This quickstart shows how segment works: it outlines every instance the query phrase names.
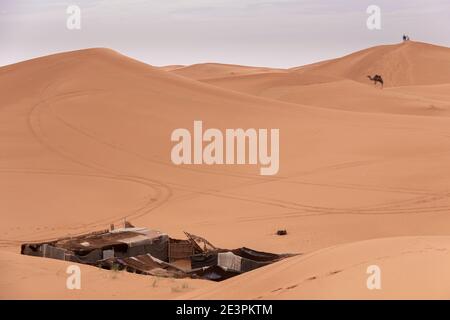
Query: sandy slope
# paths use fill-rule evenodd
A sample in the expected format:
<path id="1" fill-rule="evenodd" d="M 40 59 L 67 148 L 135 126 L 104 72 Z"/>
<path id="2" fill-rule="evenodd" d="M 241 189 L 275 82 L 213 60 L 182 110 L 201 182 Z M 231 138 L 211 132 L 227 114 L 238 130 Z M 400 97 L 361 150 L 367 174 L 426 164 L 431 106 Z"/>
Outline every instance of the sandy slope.
<path id="1" fill-rule="evenodd" d="M 269 72 L 257 74 L 246 74 L 232 77 L 228 76 L 202 79 L 204 82 L 232 90 L 293 103 L 312 105 L 322 107 L 363 112 L 381 112 L 385 113 L 441 116 L 449 114 L 448 91 L 447 83 L 450 83 L 450 49 L 417 42 L 408 42 L 403 44 L 380 46 L 371 48 L 340 58 L 298 68 L 293 68 L 286 72 Z M 366 75 L 382 74 L 386 90 L 373 86 Z"/>
<path id="2" fill-rule="evenodd" d="M 190 292 L 180 296 L 181 299 L 234 299 L 239 291 L 239 296 L 245 299 L 448 299 L 450 295 L 450 274 L 448 270 L 450 266 L 450 237 L 414 237 L 388 238 L 357 242 L 326 248 L 303 256 L 291 258 L 263 269 L 255 270 L 239 277 L 227 280 L 214 286 Z M 370 266 L 378 266 L 380 271 L 381 289 L 368 289 L 367 282 L 372 273 Z"/>
<path id="3" fill-rule="evenodd" d="M 315 83 L 305 83 L 305 78 L 298 75 L 282 76 L 277 82 L 273 81 L 274 75 L 266 74 L 259 77 L 241 77 L 237 79 L 224 78 L 204 81 L 220 87 L 292 103 L 305 104 L 327 108 L 361 112 L 402 114 L 432 116 L 450 116 L 450 106 L 448 97 L 446 97 L 447 85 L 429 86 L 398 87 L 381 90 L 380 88 L 350 80 L 340 80 L 323 82 Z M 296 83 L 290 82 L 288 78 L 295 78 L 301 80 Z M 306 78 L 311 81 L 309 77 Z"/>
<path id="4" fill-rule="evenodd" d="M 162 66 L 158 68 L 165 71 L 173 71 L 180 68 L 184 68 L 186 66 L 182 65 L 168 65 L 166 66 Z"/>
<path id="5" fill-rule="evenodd" d="M 107 49 L 90 49 L 44 57 L 0 68 L 0 198 L 1 225 L 0 258 L 15 269 L 13 273 L 0 275 L 0 288 L 8 288 L 7 297 L 52 297 L 62 276 L 58 272 L 65 263 L 51 260 L 43 262 L 48 266 L 37 273 L 52 284 L 44 288 L 33 286 L 34 277 L 21 278 L 30 271 L 26 265 L 31 258 L 18 255 L 20 243 L 107 227 L 109 223 L 122 221 L 125 216 L 135 224 L 163 230 L 175 236 L 181 236 L 183 230 L 203 235 L 218 246 L 229 247 L 247 246 L 274 252 L 310 252 L 339 244 L 377 238 L 405 236 L 444 235 L 449 234 L 450 120 L 446 115 L 446 107 L 450 101 L 442 75 L 432 80 L 424 70 L 423 82 L 413 80 L 411 85 L 380 90 L 354 79 L 343 79 L 339 59 L 335 75 L 325 75 L 310 70 L 309 75 L 298 76 L 299 70 L 230 76 L 235 80 L 254 79 L 246 84 L 256 90 L 262 84 L 268 87 L 260 92 L 238 92 L 199 81 L 138 62 Z M 277 176 L 263 177 L 256 166 L 175 166 L 170 162 L 171 130 L 182 127 L 191 129 L 194 120 L 203 120 L 205 127 L 228 128 L 280 128 L 280 170 Z M 407 49 L 410 43 L 397 48 L 412 60 L 430 65 L 417 67 L 419 71 L 432 68 L 442 57 L 443 48 L 426 46 L 428 52 Z M 93 282 L 91 291 L 78 293 L 79 297 L 106 297 L 98 287 L 106 284 Z M 135 285 L 126 274 L 110 285 L 112 293 L 116 284 L 130 289 Z M 269 81 L 297 88 L 289 93 L 271 85 Z M 285 283 L 274 278 L 267 284 L 275 290 Z M 273 235 L 278 228 L 286 228 L 289 234 L 286 238 Z M 223 77 L 222 70 L 212 70 L 210 79 Z M 328 297 L 330 292 L 318 287 L 317 297 Z M 167 292 L 154 292 L 149 298 L 168 297 Z M 431 99 L 439 110 L 424 111 Z M 194 282 L 193 288 L 206 288 L 204 282 Z M 327 61 L 304 69 L 329 66 Z M 287 273 L 282 277 L 299 279 L 299 275 Z M 379 57 L 366 52 L 364 59 Z M 295 290 L 292 298 L 305 296 Z M 95 278 L 98 271 L 90 271 L 89 277 Z M 353 66 L 362 61 L 357 54 Z M 358 93 L 360 97 L 349 97 L 350 93 Z M 265 268 L 254 274 L 263 276 Z M 384 242 L 376 242 L 382 251 Z M 286 73 L 290 82 L 284 82 Z"/>
<path id="6" fill-rule="evenodd" d="M 19 298 L 40 299 L 149 299 L 154 298 L 163 299 L 174 298 L 195 290 L 201 287 L 206 288 L 213 284 L 207 281 L 186 279 L 175 279 L 138 275 L 125 272 L 110 271 L 79 264 L 81 271 L 81 290 L 68 290 L 66 284 L 68 275 L 67 270 L 68 264 L 63 261 L 24 256 L 3 252 L 0 256 L 0 271 L 2 275 L 1 282 L 0 299 L 15 299 Z"/>
<path id="7" fill-rule="evenodd" d="M 234 65 L 229 64 L 209 63 L 202 63 L 193 65 L 176 68 L 172 68 L 171 66 L 163 67 L 165 71 L 171 71 L 176 74 L 197 80 L 203 80 L 215 78 L 227 77 L 231 77 L 243 75 L 264 73 L 271 72 L 286 72 L 282 69 L 267 68 L 263 67 L 257 67 Z"/>
<path id="8" fill-rule="evenodd" d="M 418 85 L 440 84 L 450 82 L 450 59 L 449 48 L 419 42 L 409 41 L 400 44 L 390 45 L 384 45 L 366 49 L 340 58 L 328 61 L 308 67 L 293 68 L 292 70 L 303 73 L 307 73 L 310 71 L 321 73 L 325 75 L 331 75 L 366 83 L 367 83 L 367 75 L 381 74 L 387 86 Z"/>

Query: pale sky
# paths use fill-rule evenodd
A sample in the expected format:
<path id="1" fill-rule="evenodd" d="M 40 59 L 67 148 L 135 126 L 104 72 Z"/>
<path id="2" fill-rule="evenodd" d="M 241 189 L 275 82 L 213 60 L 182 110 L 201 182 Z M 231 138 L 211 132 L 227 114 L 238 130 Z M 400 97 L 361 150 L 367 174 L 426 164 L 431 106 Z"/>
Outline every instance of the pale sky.
<path id="1" fill-rule="evenodd" d="M 400 42 L 403 34 L 407 34 L 414 40 L 450 46 L 450 0 L 231 0 L 75 0 L 71 1 L 53 0 L 0 0 L 0 66 L 48 54 L 92 47 L 107 47 L 152 65 L 187 64 L 214 62 L 276 67 L 292 67 L 336 57 L 375 45 Z M 381 9 L 382 29 L 370 31 L 366 26 L 368 15 L 365 11 L 369 5 L 378 5 Z M 81 30 L 67 30 L 66 23 L 68 16 L 66 10 L 69 5 L 78 5 L 81 9 Z"/>

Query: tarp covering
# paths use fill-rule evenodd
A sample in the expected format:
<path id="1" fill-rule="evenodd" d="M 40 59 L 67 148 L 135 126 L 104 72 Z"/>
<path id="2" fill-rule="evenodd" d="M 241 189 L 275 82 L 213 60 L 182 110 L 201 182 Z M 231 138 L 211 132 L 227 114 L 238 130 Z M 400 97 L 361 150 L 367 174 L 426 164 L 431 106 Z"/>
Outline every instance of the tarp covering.
<path id="1" fill-rule="evenodd" d="M 66 250 L 62 248 L 55 247 L 48 244 L 43 244 L 42 247 L 43 258 L 44 257 L 56 259 L 65 260 L 65 254 L 67 250 Z"/>
<path id="2" fill-rule="evenodd" d="M 22 244 L 21 247 L 21 254 L 26 255 L 34 256 L 38 256 L 43 257 L 42 246 L 42 244 Z"/>
<path id="3" fill-rule="evenodd" d="M 114 251 L 113 249 L 109 249 L 107 250 L 103 250 L 102 255 L 102 259 L 106 259 L 113 258 L 114 256 Z"/>
<path id="4" fill-rule="evenodd" d="M 230 270 L 227 271 L 223 269 L 218 266 L 213 266 L 209 267 L 206 267 L 199 270 L 196 270 L 191 273 L 192 277 L 198 278 L 215 281 L 222 281 L 240 274 L 241 273 Z"/>
<path id="5" fill-rule="evenodd" d="M 170 238 L 169 240 L 168 259 L 169 263 L 170 262 L 181 259 L 189 259 L 196 251 L 194 246 L 190 240 L 182 240 Z"/>
<path id="6" fill-rule="evenodd" d="M 281 255 L 270 253 L 258 251 L 244 247 L 232 250 L 233 253 L 241 257 L 252 260 L 257 261 L 272 261 L 277 260 L 283 257 L 283 255 Z"/>
<path id="7" fill-rule="evenodd" d="M 218 263 L 218 258 L 217 253 L 213 252 L 215 253 L 203 254 L 193 255 L 191 258 L 191 268 L 193 269 L 197 269 L 212 266 L 216 266 Z"/>
<path id="8" fill-rule="evenodd" d="M 95 249 L 83 255 L 82 255 L 76 253 L 72 253 L 69 257 L 69 259 L 66 255 L 66 260 L 69 260 L 75 262 L 89 264 L 93 264 L 99 260 L 103 259 L 103 251 L 100 249 Z"/>
<path id="9" fill-rule="evenodd" d="M 196 254 L 191 257 L 191 267 L 195 276 L 205 279 L 220 281 L 230 277 L 262 267 L 293 255 L 268 253 L 245 248 L 230 250 L 219 249 L 201 254 Z"/>
<path id="10" fill-rule="evenodd" d="M 277 261 L 266 261 L 264 262 L 251 260 L 249 259 L 242 258 L 241 271 L 243 272 L 247 272 L 264 266 L 273 263 Z"/>
<path id="11" fill-rule="evenodd" d="M 218 253 L 218 266 L 224 269 L 225 270 L 230 270 L 238 272 L 241 272 L 241 268 L 242 258 L 236 255 L 231 252 L 224 252 L 222 253 Z"/>
<path id="12" fill-rule="evenodd" d="M 96 265 L 103 268 L 109 269 L 113 269 L 117 268 L 120 270 L 124 269 L 130 272 L 138 273 L 143 274 L 163 276 L 172 277 L 188 277 L 189 275 L 183 270 L 173 265 L 158 259 L 149 254 L 145 254 L 137 256 L 126 258 L 112 258 L 100 261 L 98 261 Z"/>
<path id="13" fill-rule="evenodd" d="M 146 254 L 150 254 L 155 257 L 159 259 L 164 261 L 168 261 L 168 240 L 163 240 L 160 242 L 156 242 L 149 244 L 138 246 L 130 247 L 125 254 L 121 255 L 115 255 L 121 257 L 131 257 Z"/>

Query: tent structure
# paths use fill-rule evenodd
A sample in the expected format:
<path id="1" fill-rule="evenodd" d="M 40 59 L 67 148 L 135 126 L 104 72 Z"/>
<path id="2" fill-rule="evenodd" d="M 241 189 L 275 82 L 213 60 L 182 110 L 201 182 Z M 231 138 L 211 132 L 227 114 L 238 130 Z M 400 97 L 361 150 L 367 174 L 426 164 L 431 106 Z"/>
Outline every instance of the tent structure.
<path id="1" fill-rule="evenodd" d="M 220 281 L 236 275 L 250 271 L 267 265 L 294 255 L 290 254 L 275 254 L 258 251 L 243 247 L 238 249 L 230 250 L 226 250 L 220 249 L 191 256 L 191 266 L 197 276 L 202 278 L 216 281 Z"/>
<path id="2" fill-rule="evenodd" d="M 161 260 L 167 260 L 169 236 L 158 231 L 149 230 L 145 228 L 133 228 L 125 228 L 108 231 L 95 232 L 75 237 L 62 238 L 50 242 L 34 244 L 23 244 L 21 250 L 22 254 L 51 258 L 89 264 L 95 264 L 101 260 L 113 257 L 130 257 L 148 253 Z"/>
<path id="3" fill-rule="evenodd" d="M 115 229 L 112 225 L 110 230 L 99 231 L 72 237 L 67 237 L 41 243 L 26 243 L 21 246 L 21 254 L 63 260 L 92 265 L 107 269 L 120 270 L 147 275 L 154 275 L 168 277 L 189 277 L 220 281 L 278 261 L 293 255 L 285 254 L 280 255 L 253 250 L 245 247 L 231 250 L 217 248 L 204 238 L 185 232 L 187 239 L 178 239 L 170 238 L 167 234 L 145 228 L 138 228 L 127 223 L 123 228 Z"/>
<path id="4" fill-rule="evenodd" d="M 147 275 L 151 275 L 163 277 L 183 278 L 187 276 L 186 271 L 173 264 L 168 263 L 156 258 L 150 254 L 141 255 L 125 258 L 120 258 L 114 257 L 98 261 L 97 266 L 107 269 L 121 270 L 125 270 L 129 272 Z"/>

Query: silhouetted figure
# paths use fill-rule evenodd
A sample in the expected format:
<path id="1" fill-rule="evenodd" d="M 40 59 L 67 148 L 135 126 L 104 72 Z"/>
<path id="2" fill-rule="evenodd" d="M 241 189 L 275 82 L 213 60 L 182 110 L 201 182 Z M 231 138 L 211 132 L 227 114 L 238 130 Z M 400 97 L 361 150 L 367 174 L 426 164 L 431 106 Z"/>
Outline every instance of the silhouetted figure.
<path id="1" fill-rule="evenodd" d="M 384 86 L 384 82 L 381 76 L 380 75 L 376 75 L 373 77 L 369 75 L 370 76 L 367 76 L 370 80 L 374 82 L 374 83 L 376 86 L 378 81 L 380 83 L 383 88 Z"/>
<path id="2" fill-rule="evenodd" d="M 407 36 L 405 35 L 403 35 L 403 41 L 407 41 Z"/>

